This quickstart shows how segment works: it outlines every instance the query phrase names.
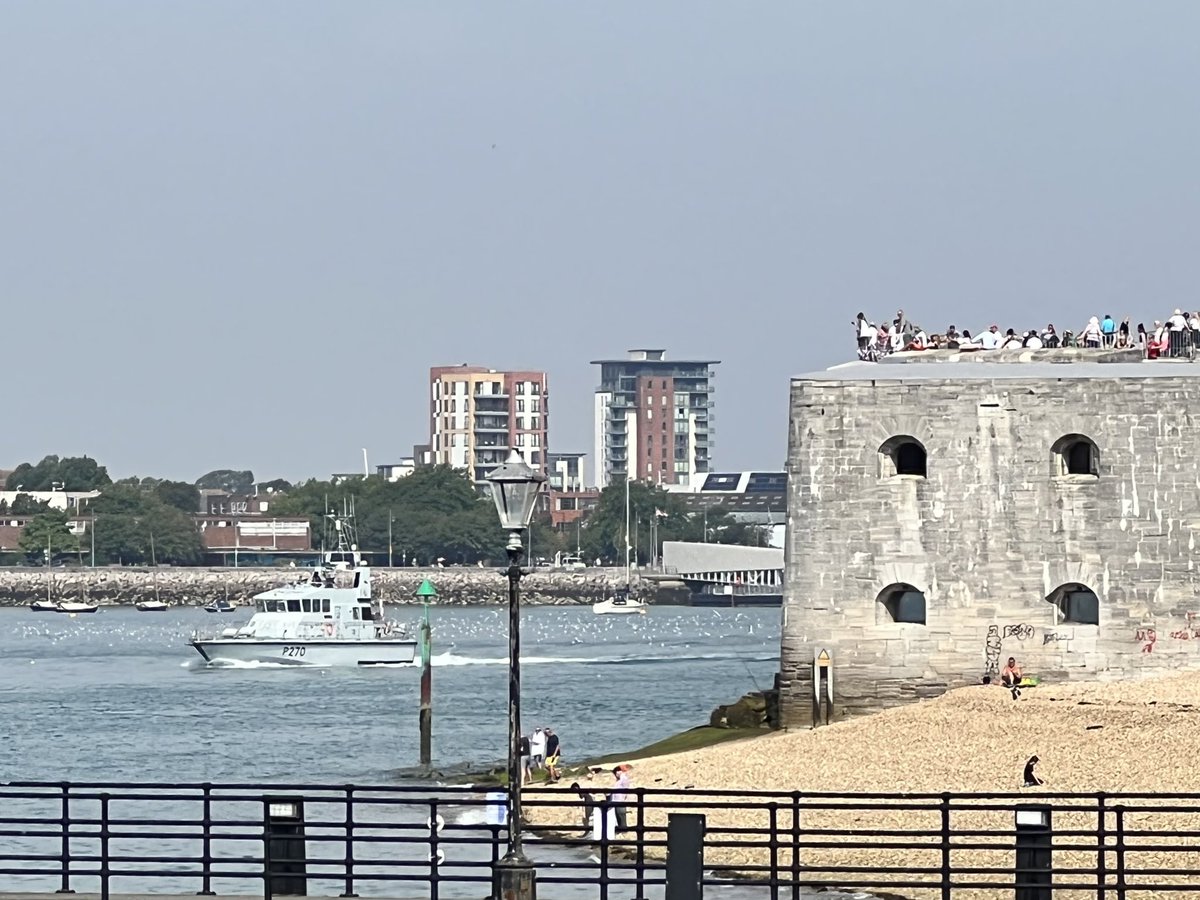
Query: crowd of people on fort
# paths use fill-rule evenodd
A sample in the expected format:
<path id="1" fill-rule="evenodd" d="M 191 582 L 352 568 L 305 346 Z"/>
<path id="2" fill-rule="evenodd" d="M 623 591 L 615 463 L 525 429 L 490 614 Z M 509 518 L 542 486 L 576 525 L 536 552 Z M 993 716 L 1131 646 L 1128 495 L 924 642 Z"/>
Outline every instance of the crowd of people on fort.
<path id="1" fill-rule="evenodd" d="M 1067 330 L 1059 332 L 1052 322 L 1044 328 L 1002 330 L 996 323 L 974 335 L 968 330 L 959 331 L 954 324 L 940 332 L 930 333 L 909 319 L 901 308 L 892 320 L 877 324 L 860 312 L 853 322 L 860 360 L 874 361 L 896 352 L 948 349 L 963 351 L 982 351 L 1073 347 L 1087 349 L 1140 349 L 1147 358 L 1189 355 L 1193 347 L 1200 347 L 1200 311 L 1187 312 L 1177 309 L 1164 321 L 1155 320 L 1149 329 L 1141 322 L 1133 330 L 1128 315 L 1119 322 L 1110 315 L 1092 316 L 1078 332 Z"/>

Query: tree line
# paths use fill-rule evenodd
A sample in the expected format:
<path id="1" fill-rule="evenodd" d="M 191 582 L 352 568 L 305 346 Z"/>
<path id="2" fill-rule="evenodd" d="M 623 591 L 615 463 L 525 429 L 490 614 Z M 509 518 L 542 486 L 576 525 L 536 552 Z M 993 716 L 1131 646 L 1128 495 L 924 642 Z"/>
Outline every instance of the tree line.
<path id="1" fill-rule="evenodd" d="M 91 459 L 48 456 L 36 464 L 23 463 L 6 479 L 8 491 L 101 491 L 73 516 L 21 494 L 5 512 L 32 517 L 20 538 L 20 551 L 32 560 L 70 557 L 87 558 L 94 547 L 96 564 L 149 564 L 194 565 L 203 562 L 203 544 L 194 517 L 199 508 L 201 488 L 219 488 L 234 493 L 271 492 L 270 516 L 308 516 L 315 550 L 337 544 L 331 529 L 332 516 L 352 507 L 357 543 L 376 565 L 472 564 L 503 561 L 506 535 L 501 531 L 492 499 L 477 489 L 465 472 L 445 466 L 422 467 L 395 483 L 376 476 L 333 481 L 313 479 L 294 485 L 281 479 L 257 483 L 251 471 L 215 470 L 190 483 L 150 477 L 111 480 L 105 468 Z M 706 514 L 687 510 L 682 498 L 655 485 L 630 483 L 630 542 L 632 562 L 648 564 L 663 541 L 674 540 L 766 545 L 764 529 L 735 522 L 727 513 L 711 510 Z M 556 531 L 546 510 L 536 513 L 527 541 L 532 558 L 553 558 L 556 553 L 579 553 L 591 565 L 597 558 L 610 565 L 625 563 L 625 489 L 621 482 L 608 487 L 578 525 Z M 86 523 L 83 531 L 73 534 L 67 526 L 71 517 Z"/>

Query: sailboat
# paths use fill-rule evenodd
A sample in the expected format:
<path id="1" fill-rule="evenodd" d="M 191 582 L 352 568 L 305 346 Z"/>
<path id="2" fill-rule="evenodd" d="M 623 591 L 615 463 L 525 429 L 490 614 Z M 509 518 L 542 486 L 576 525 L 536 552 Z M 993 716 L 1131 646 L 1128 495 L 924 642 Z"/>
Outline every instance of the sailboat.
<path id="1" fill-rule="evenodd" d="M 153 534 L 151 532 L 150 537 L 151 563 L 153 577 L 154 595 L 154 599 L 140 602 L 135 606 L 138 611 L 164 611 L 168 609 L 168 604 L 160 600 L 157 578 L 157 567 L 154 546 Z"/>
<path id="2" fill-rule="evenodd" d="M 645 614 L 647 610 L 646 602 L 633 598 L 631 589 L 630 532 L 630 503 L 629 480 L 627 475 L 625 483 L 625 558 L 626 578 L 624 587 L 592 605 L 592 609 L 595 614 Z"/>
<path id="3" fill-rule="evenodd" d="M 212 602 L 203 607 L 205 612 L 221 614 L 234 613 L 238 609 L 228 600 L 228 585 L 226 582 L 225 589 L 225 597 Z"/>

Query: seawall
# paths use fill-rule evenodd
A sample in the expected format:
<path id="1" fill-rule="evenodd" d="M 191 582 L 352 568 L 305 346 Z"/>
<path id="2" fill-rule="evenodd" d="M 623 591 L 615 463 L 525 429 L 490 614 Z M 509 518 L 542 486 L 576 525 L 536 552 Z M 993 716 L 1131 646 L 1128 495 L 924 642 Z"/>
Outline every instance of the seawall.
<path id="1" fill-rule="evenodd" d="M 425 578 L 431 580 L 438 592 L 439 605 L 479 605 L 507 603 L 507 580 L 501 570 L 492 568 L 390 569 L 372 569 L 375 596 L 391 603 L 417 603 L 414 593 Z M 233 603 L 246 603 L 254 594 L 298 580 L 310 571 L 305 568 L 158 569 L 157 584 L 159 598 L 170 604 L 203 605 L 227 597 Z M 54 569 L 50 596 L 55 600 L 87 598 L 102 605 L 134 604 L 155 597 L 155 575 L 149 568 L 102 568 L 88 569 Z M 521 598 L 524 605 L 589 604 L 603 598 L 605 594 L 625 585 L 624 568 L 591 568 L 573 572 L 534 571 L 521 579 Z M 48 579 L 46 569 L 0 569 L 0 606 L 20 606 L 46 597 Z M 654 584 L 635 575 L 631 585 L 634 597 L 653 594 Z"/>

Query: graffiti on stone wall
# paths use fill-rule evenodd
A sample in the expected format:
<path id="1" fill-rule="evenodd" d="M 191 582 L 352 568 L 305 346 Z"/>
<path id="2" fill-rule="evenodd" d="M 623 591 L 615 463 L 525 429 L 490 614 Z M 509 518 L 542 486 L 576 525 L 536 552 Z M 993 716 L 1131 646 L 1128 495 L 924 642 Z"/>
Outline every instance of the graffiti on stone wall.
<path id="1" fill-rule="evenodd" d="M 1045 646 L 1049 644 L 1064 644 L 1069 642 L 1073 639 L 1074 635 L 1073 631 L 1044 631 L 1042 645 Z"/>
<path id="2" fill-rule="evenodd" d="M 998 625 L 992 624 L 988 628 L 985 644 L 985 676 L 992 678 L 998 677 L 1000 669 L 1000 658 L 1002 642 Z"/>
<path id="3" fill-rule="evenodd" d="M 1005 625 L 1003 629 L 1002 639 L 1005 640 L 1011 637 L 1022 642 L 1031 639 L 1034 635 L 1034 629 L 1031 625 L 1024 623 Z"/>
<path id="4" fill-rule="evenodd" d="M 1152 652 L 1157 641 L 1157 634 L 1156 629 L 1150 627 L 1136 628 L 1134 641 L 1142 644 L 1141 652 L 1146 653 Z"/>

